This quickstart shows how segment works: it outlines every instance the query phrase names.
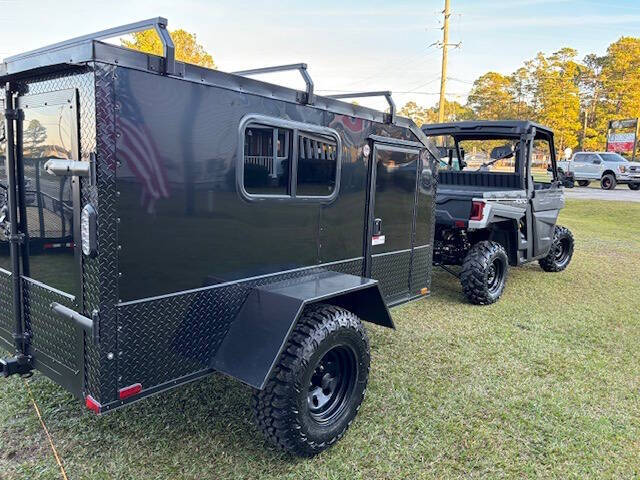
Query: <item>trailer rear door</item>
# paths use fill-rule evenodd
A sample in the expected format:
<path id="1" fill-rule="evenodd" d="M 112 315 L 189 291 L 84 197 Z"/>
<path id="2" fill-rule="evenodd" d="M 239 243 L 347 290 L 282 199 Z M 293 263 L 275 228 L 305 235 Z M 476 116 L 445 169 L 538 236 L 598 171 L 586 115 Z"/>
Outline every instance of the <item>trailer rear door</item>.
<path id="1" fill-rule="evenodd" d="M 375 142 L 373 149 L 369 211 L 370 212 L 369 231 L 368 276 L 379 281 L 387 304 L 406 299 L 410 294 L 410 273 L 412 257 L 412 241 L 415 224 L 415 218 L 417 179 L 420 155 L 420 149 L 415 147 L 382 144 Z"/>
<path id="2" fill-rule="evenodd" d="M 72 391 L 80 391 L 82 382 L 83 333 L 75 324 L 57 316 L 51 309 L 51 304 L 56 303 L 77 310 L 80 297 L 80 258 L 76 246 L 79 205 L 79 178 L 53 175 L 46 172 L 44 165 L 50 159 L 79 160 L 78 115 L 77 92 L 74 88 L 47 93 L 19 96 L 15 101 L 15 107 L 24 117 L 15 122 L 16 172 L 19 186 L 21 176 L 24 187 L 23 195 L 17 195 L 20 230 L 25 236 L 20 248 L 21 264 L 20 278 L 23 327 L 28 337 L 28 352 L 33 358 L 33 366 Z M 7 272 L 10 268 L 9 249 L 2 245 L 0 264 Z"/>

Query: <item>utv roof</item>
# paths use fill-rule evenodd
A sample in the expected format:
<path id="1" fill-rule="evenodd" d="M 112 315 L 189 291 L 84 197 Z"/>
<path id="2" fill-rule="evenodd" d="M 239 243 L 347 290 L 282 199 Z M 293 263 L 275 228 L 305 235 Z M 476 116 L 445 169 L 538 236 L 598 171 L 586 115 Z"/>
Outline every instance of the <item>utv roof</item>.
<path id="1" fill-rule="evenodd" d="M 520 135 L 529 132 L 534 128 L 538 131 L 542 131 L 547 133 L 552 134 L 552 130 L 549 128 L 537 123 L 525 120 L 499 120 L 495 121 L 467 121 L 424 125 L 420 128 L 427 136 L 442 135 L 447 134 L 457 136 L 498 135 Z"/>
<path id="2" fill-rule="evenodd" d="M 49 73 L 75 66 L 85 66 L 93 62 L 98 62 L 121 66 L 236 91 L 299 104 L 306 104 L 314 108 L 382 123 L 390 123 L 410 129 L 423 145 L 430 143 L 415 123 L 410 119 L 396 116 L 390 91 L 376 92 L 367 92 L 330 96 L 319 96 L 314 94 L 314 85 L 307 72 L 307 65 L 303 63 L 229 73 L 176 61 L 174 45 L 167 30 L 167 19 L 157 17 L 86 35 L 6 58 L 0 65 L 0 84 L 29 76 Z M 155 28 L 163 45 L 163 57 L 153 55 L 98 41 Z M 305 92 L 245 77 L 253 74 L 273 72 L 298 69 L 308 86 Z M 338 100 L 338 98 L 357 98 L 383 95 L 391 107 L 389 113 Z"/>

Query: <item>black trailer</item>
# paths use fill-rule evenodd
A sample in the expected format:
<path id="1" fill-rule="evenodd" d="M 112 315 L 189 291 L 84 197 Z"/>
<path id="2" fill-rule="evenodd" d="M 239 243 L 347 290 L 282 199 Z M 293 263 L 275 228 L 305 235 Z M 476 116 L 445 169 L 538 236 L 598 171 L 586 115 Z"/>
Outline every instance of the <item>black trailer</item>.
<path id="1" fill-rule="evenodd" d="M 305 64 L 228 73 L 176 62 L 166 20 L 158 18 L 104 31 L 6 59 L 0 74 L 5 90 L 6 143 L 2 162 L 7 174 L 3 229 L 8 248 L 0 253 L 0 345 L 14 353 L 1 361 L 4 376 L 40 371 L 86 402 L 87 408 L 99 414 L 219 371 L 256 388 L 254 403 L 258 424 L 276 445 L 307 456 L 322 450 L 342 436 L 362 401 L 369 371 L 368 339 L 359 319 L 393 328 L 388 307 L 428 294 L 432 259 L 437 152 L 412 121 L 397 116 L 389 93 L 390 112 L 384 113 L 315 94 Z M 165 47 L 161 58 L 98 41 L 102 39 L 155 27 Z M 44 248 L 35 224 L 42 209 L 65 221 L 66 234 L 55 237 L 70 248 Z M 300 92 L 249 78 L 254 73 L 299 69 L 308 87 Z M 41 208 L 45 197 L 29 186 L 29 177 L 65 190 L 50 207 Z"/>

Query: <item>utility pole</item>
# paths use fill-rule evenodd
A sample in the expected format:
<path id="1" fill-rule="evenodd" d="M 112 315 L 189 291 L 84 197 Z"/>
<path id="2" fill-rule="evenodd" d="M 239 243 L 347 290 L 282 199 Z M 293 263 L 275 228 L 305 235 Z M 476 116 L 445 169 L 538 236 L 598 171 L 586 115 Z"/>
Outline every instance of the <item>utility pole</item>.
<path id="1" fill-rule="evenodd" d="M 438 118 L 438 123 L 443 123 L 445 116 L 445 94 L 446 86 L 447 64 L 448 47 L 449 37 L 449 28 L 450 6 L 450 0 L 445 0 L 445 7 L 443 12 L 444 16 L 443 35 L 443 41 L 442 45 L 443 51 L 442 58 L 441 81 L 439 105 Z"/>

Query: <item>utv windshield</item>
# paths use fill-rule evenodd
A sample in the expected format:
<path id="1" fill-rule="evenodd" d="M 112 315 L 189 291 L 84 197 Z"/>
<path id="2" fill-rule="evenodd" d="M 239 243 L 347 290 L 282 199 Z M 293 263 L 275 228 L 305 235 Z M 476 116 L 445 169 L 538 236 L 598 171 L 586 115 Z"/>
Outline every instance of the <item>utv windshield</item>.
<path id="1" fill-rule="evenodd" d="M 518 139 L 482 139 L 480 140 L 475 139 L 471 140 L 463 140 L 459 141 L 459 148 L 465 152 L 465 158 L 466 165 L 464 170 L 469 171 L 500 172 L 513 173 L 517 171 L 517 163 L 519 159 L 519 144 Z"/>

